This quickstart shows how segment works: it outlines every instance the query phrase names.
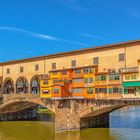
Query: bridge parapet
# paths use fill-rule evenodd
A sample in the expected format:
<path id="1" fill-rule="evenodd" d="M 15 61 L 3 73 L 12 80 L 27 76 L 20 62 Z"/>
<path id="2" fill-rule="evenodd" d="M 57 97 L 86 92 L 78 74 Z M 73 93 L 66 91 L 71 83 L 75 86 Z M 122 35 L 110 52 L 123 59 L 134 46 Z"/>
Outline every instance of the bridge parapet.
<path id="1" fill-rule="evenodd" d="M 11 99 L 22 98 L 39 98 L 39 95 L 37 94 L 31 94 L 19 93 L 21 94 L 17 93 L 12 93 L 14 94 L 3 94 L 3 98 L 7 99 Z"/>

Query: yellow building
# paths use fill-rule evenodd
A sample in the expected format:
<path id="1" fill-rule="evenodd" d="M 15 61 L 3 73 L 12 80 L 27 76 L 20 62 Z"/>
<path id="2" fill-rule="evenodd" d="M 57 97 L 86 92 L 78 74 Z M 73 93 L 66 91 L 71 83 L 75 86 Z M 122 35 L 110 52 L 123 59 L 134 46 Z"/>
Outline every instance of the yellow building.
<path id="1" fill-rule="evenodd" d="M 51 98 L 52 96 L 51 91 L 52 93 L 52 80 L 47 76 L 42 75 L 40 79 L 40 97 L 43 98 Z"/>
<path id="2" fill-rule="evenodd" d="M 80 67 L 87 66 L 93 66 L 97 65 L 98 67 L 98 72 L 102 72 L 104 73 L 108 72 L 108 69 L 120 69 L 130 67 L 138 67 L 138 61 L 140 58 L 140 40 L 135 40 L 133 41 L 123 42 L 119 43 L 101 46 L 97 47 L 93 47 L 79 50 L 49 55 L 32 58 L 23 59 L 0 63 L 0 77 L 2 77 L 2 80 L 0 88 L 1 88 L 1 92 L 9 94 L 10 93 L 25 93 L 29 94 L 30 93 L 35 94 L 39 93 L 40 88 L 40 75 L 44 75 L 49 74 L 50 71 L 60 69 L 64 69 Z M 56 78 L 60 76 L 54 73 L 51 77 Z M 43 84 L 43 80 L 42 82 L 41 84 Z"/>

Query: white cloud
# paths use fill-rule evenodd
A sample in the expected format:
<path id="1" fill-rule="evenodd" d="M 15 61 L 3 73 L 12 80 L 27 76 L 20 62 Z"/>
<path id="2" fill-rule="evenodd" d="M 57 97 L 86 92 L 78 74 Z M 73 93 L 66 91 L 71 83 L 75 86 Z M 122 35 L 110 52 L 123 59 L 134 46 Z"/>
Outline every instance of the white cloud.
<path id="1" fill-rule="evenodd" d="M 82 36 L 94 39 L 101 40 L 105 40 L 105 38 L 94 35 L 86 33 L 85 33 L 83 34 L 82 35 Z"/>
<path id="2" fill-rule="evenodd" d="M 82 42 L 72 41 L 61 38 L 60 38 L 53 36 L 45 34 L 38 33 L 26 30 L 19 28 L 17 28 L 9 26 L 0 26 L 0 30 L 9 31 L 14 32 L 18 32 L 26 35 L 29 36 L 37 38 L 42 39 L 53 41 L 67 43 L 75 45 L 88 46 L 88 45 Z"/>

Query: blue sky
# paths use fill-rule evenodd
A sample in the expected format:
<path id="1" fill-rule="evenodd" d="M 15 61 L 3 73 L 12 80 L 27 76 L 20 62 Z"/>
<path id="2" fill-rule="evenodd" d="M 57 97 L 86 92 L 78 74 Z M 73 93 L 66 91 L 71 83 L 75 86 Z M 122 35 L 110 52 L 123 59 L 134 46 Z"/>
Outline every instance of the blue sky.
<path id="1" fill-rule="evenodd" d="M 0 0 L 0 62 L 6 61 L 43 55 L 73 50 L 83 48 L 94 46 L 119 42 L 130 40 L 140 39 L 140 7 L 139 9 L 140 1 L 138 0 Z"/>

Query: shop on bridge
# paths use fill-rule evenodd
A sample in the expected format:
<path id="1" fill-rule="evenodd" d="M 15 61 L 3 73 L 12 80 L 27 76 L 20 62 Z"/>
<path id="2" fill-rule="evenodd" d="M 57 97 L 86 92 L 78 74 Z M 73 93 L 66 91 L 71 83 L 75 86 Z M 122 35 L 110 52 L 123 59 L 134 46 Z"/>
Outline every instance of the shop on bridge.
<path id="1" fill-rule="evenodd" d="M 17 79 L 16 86 L 16 93 L 28 93 L 28 81 L 25 79 L 27 78 L 21 77 Z"/>
<path id="2" fill-rule="evenodd" d="M 31 93 L 34 94 L 39 94 L 40 90 L 40 84 L 39 77 L 37 76 L 35 77 L 33 77 L 31 81 L 31 86 L 30 84 L 31 88 Z"/>
<path id="3" fill-rule="evenodd" d="M 136 96 L 140 96 L 140 81 L 132 81 L 128 82 L 123 82 L 124 91 L 124 95 L 127 94 Z"/>
<path id="4" fill-rule="evenodd" d="M 123 73 L 123 81 L 122 85 L 124 90 L 124 98 L 125 96 L 128 97 L 133 97 L 140 96 L 140 84 L 139 77 L 138 68 L 126 68 L 126 69 Z"/>
<path id="5" fill-rule="evenodd" d="M 9 94 L 14 93 L 14 84 L 12 79 L 9 78 L 5 80 L 3 86 L 4 84 L 3 89 L 3 93 L 5 94 Z"/>

